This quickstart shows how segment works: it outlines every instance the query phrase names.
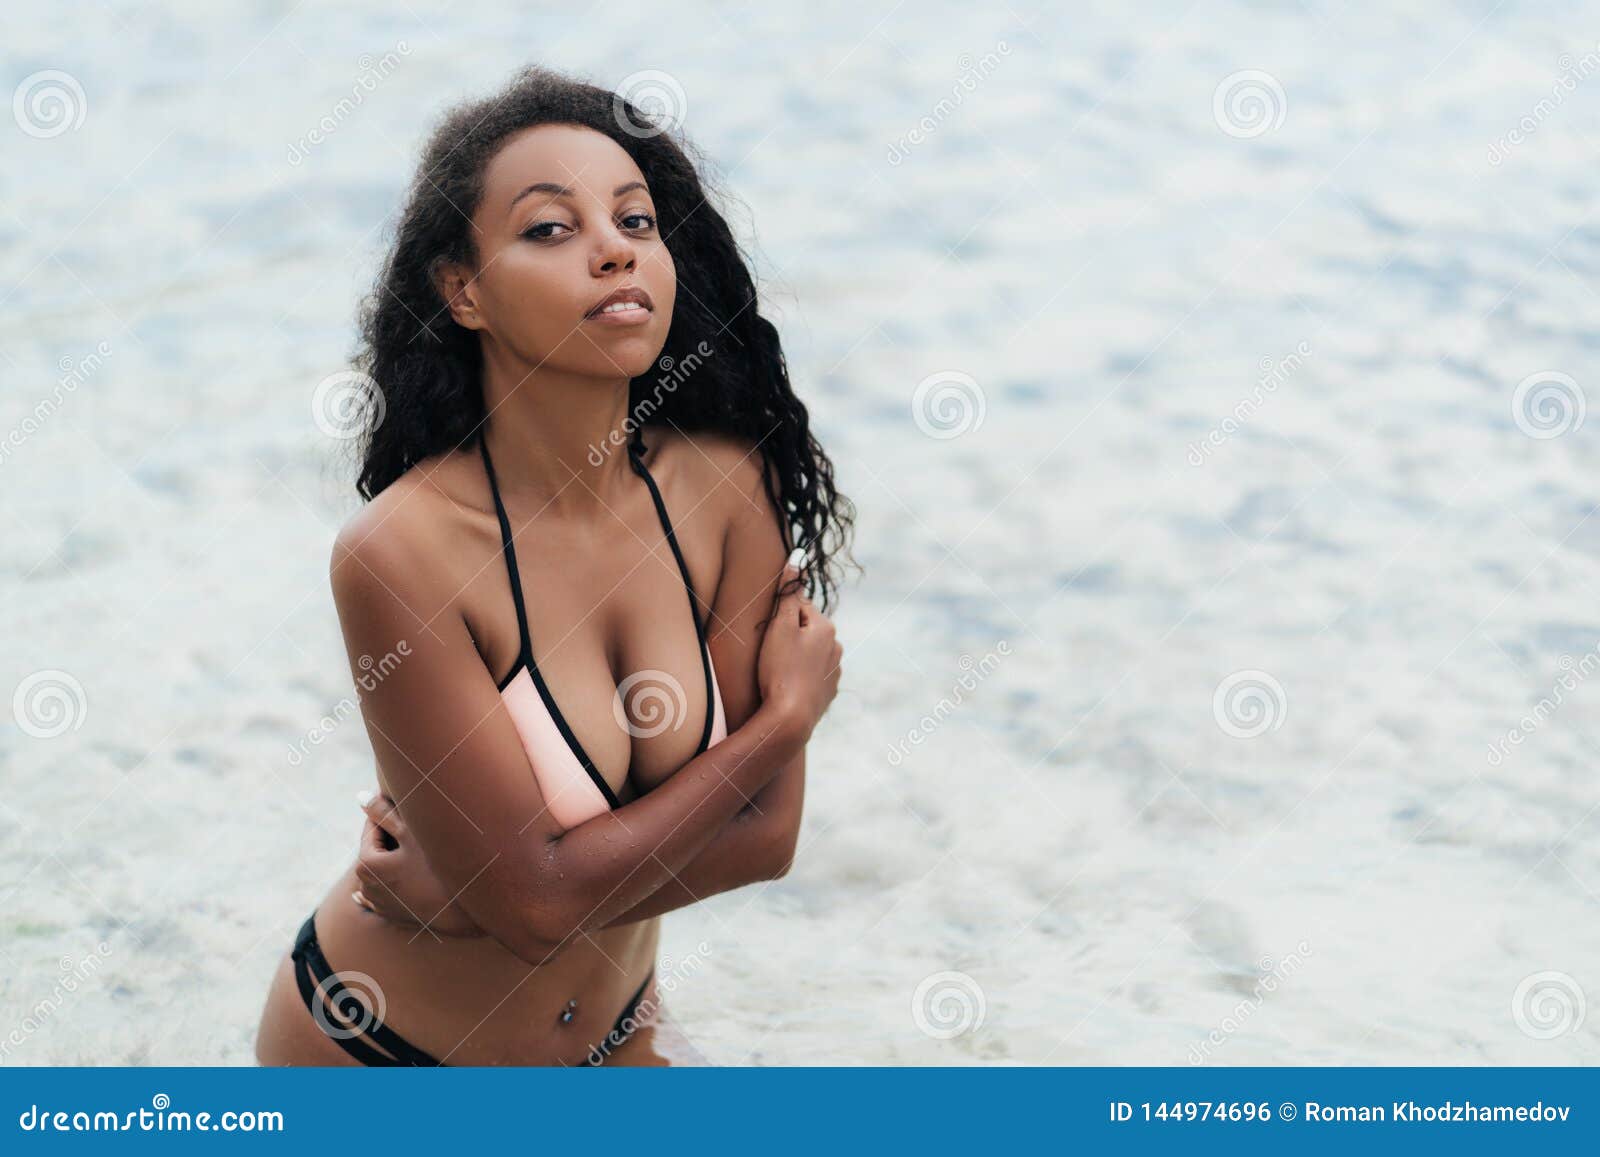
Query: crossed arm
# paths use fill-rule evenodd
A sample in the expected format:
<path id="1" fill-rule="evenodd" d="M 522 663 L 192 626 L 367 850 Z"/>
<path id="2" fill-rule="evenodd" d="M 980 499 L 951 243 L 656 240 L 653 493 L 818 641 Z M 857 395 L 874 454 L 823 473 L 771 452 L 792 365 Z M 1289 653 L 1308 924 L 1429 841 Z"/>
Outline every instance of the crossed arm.
<path id="1" fill-rule="evenodd" d="M 530 768 L 498 699 L 470 641 L 454 647 L 460 666 L 478 665 L 477 677 L 436 667 L 428 639 L 363 702 L 383 781 L 398 806 L 373 801 L 358 870 L 367 902 L 385 916 L 455 935 L 493 935 L 526 959 L 542 961 L 580 931 L 640 921 L 746 884 L 784 875 L 793 859 L 803 802 L 806 753 L 783 710 L 761 702 L 757 661 L 784 563 L 785 542 L 775 513 L 753 469 L 744 472 L 744 496 L 726 520 L 722 572 L 707 621 L 708 644 L 718 675 L 730 735 L 646 795 L 564 833 L 549 823 Z M 335 587 L 351 656 L 384 649 L 371 636 L 395 633 L 401 623 L 373 624 L 374 608 L 407 596 L 372 589 L 400 579 L 370 573 L 373 566 L 396 571 L 390 559 L 346 556 L 343 580 L 336 548 Z M 449 704 L 423 703 L 407 695 L 405 668 L 432 687 L 411 694 L 435 697 L 447 680 L 465 684 L 458 717 L 484 720 L 449 750 L 436 733 Z M 472 759 L 491 759 L 495 774 L 467 776 L 454 769 Z M 610 838 L 605 829 L 624 826 L 629 839 Z M 433 773 L 423 772 L 436 749 L 441 757 Z M 399 843 L 387 849 L 377 824 Z"/>

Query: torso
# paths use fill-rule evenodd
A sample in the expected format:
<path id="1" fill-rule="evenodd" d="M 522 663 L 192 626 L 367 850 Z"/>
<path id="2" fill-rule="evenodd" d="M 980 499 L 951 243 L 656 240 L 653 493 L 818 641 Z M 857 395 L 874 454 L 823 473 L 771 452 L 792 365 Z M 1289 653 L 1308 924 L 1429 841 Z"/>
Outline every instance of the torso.
<path id="1" fill-rule="evenodd" d="M 500 481 L 515 539 L 535 659 L 568 724 L 623 803 L 660 784 L 694 756 L 707 709 L 702 658 L 684 584 L 644 481 L 623 463 L 627 486 L 606 501 L 616 516 L 578 526 L 530 509 Z M 450 1064 L 579 1064 L 652 968 L 660 935 L 657 918 L 589 933 L 537 970 L 490 938 L 441 938 L 367 914 L 349 898 L 358 885 L 351 867 L 317 907 L 317 933 L 333 969 L 366 973 L 383 990 L 386 1022 L 406 1039 Z M 520 637 L 495 512 L 482 462 L 475 449 L 425 461 L 394 484 L 437 538 L 460 613 L 495 683 L 519 661 Z M 706 622 L 721 576 L 723 510 L 704 500 L 706 479 L 696 473 L 697 449 L 682 436 L 650 431 L 644 460 L 662 493 Z M 617 726 L 612 709 L 617 687 L 629 674 L 648 669 L 664 672 L 683 694 L 677 727 L 636 720 L 632 735 Z M 262 1025 L 281 1020 L 278 1034 L 311 1051 L 300 1063 L 338 1063 L 345 1056 L 314 1025 L 282 967 Z M 569 1024 L 558 1017 L 574 998 L 579 1012 Z"/>

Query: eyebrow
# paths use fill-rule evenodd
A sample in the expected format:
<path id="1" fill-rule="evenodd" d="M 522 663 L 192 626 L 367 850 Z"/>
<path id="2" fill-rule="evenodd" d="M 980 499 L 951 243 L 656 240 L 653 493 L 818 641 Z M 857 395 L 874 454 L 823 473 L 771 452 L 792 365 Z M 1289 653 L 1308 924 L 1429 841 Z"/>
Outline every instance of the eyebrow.
<path id="1" fill-rule="evenodd" d="M 573 196 L 573 191 L 570 187 L 551 182 L 536 182 L 526 187 L 514 197 L 511 203 L 512 209 L 523 198 L 531 193 L 542 192 L 554 197 Z M 634 189 L 648 189 L 644 181 L 634 180 L 619 185 L 611 192 L 614 198 Z"/>

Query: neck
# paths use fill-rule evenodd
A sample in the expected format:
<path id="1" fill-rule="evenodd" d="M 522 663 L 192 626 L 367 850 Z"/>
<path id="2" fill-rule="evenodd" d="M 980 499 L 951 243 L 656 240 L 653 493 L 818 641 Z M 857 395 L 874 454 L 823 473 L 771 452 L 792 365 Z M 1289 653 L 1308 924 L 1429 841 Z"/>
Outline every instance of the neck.
<path id="1" fill-rule="evenodd" d="M 633 485 L 624 421 L 628 413 L 629 381 L 625 378 L 600 379 L 545 369 L 518 369 L 496 358 L 485 348 L 484 393 L 488 416 L 480 433 L 485 436 L 501 492 L 518 494 L 523 502 L 555 514 L 592 515 L 615 503 L 617 496 Z"/>

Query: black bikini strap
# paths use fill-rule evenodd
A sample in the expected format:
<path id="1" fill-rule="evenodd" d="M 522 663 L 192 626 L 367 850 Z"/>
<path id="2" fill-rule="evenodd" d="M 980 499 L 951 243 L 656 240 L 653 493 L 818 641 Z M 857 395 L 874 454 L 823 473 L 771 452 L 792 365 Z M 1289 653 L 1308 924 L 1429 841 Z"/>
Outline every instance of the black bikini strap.
<path id="1" fill-rule="evenodd" d="M 707 702 L 707 715 L 699 747 L 702 752 L 708 748 L 715 717 L 713 679 L 705 628 L 701 620 L 698 602 L 692 579 L 662 496 L 640 453 L 643 447 L 642 436 L 637 435 L 628 445 L 630 462 L 637 473 L 646 481 L 660 521 L 679 568 L 687 593 L 694 624 L 702 655 Z"/>
<path id="2" fill-rule="evenodd" d="M 480 431 L 478 441 L 492 493 L 502 537 L 503 551 L 518 621 L 522 661 L 532 668 L 532 648 L 527 615 L 509 520 L 501 498 L 494 470 L 487 447 L 485 434 Z"/>
<path id="3" fill-rule="evenodd" d="M 295 977 L 302 999 L 318 1024 L 326 1029 L 326 1013 L 316 1016 L 318 996 L 342 1018 L 357 1024 L 370 1020 L 360 1032 L 393 1054 L 387 1057 L 356 1037 L 326 1033 L 336 1044 L 365 1065 L 376 1067 L 444 1067 L 443 1063 L 405 1040 L 381 1021 L 359 997 L 349 993 L 329 964 L 315 937 L 314 912 L 301 927 L 291 954 L 295 968 Z"/>

